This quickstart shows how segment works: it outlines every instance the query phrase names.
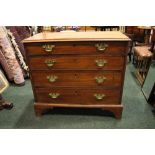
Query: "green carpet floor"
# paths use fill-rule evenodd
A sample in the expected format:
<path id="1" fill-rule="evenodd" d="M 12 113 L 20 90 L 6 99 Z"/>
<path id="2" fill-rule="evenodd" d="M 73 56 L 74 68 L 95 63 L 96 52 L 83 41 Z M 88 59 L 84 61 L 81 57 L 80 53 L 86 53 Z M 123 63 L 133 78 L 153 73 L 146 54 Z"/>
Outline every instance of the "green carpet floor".
<path id="1" fill-rule="evenodd" d="M 155 128 L 155 117 L 153 113 L 152 114 L 153 107 L 148 104 L 145 99 L 142 93 L 139 85 L 135 79 L 133 75 L 134 68 L 133 68 L 132 64 L 128 64 L 126 71 L 125 82 L 123 96 L 123 102 L 124 108 L 122 118 L 123 119 L 119 120 L 115 119 L 110 113 L 104 112 L 98 109 L 84 109 L 86 110 L 80 109 L 57 109 L 51 110 L 46 114 L 39 118 L 35 116 L 33 106 L 33 97 L 30 80 L 26 80 L 26 85 L 22 87 L 10 86 L 8 90 L 3 94 L 4 97 L 14 102 L 14 108 L 11 110 L 4 110 L 0 111 L 0 128 L 6 129 L 11 128 L 15 129 L 18 128 L 48 128 L 63 129 L 61 128 L 70 129 L 104 129 L 102 128 L 111 129 L 132 129 L 136 128 L 140 129 L 151 128 Z"/>

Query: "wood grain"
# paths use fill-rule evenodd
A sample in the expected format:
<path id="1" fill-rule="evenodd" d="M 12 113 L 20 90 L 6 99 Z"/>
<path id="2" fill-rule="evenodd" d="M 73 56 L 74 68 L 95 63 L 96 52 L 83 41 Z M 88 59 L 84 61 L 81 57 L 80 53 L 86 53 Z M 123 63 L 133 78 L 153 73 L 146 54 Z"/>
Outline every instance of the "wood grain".
<path id="1" fill-rule="evenodd" d="M 116 87 L 120 87 L 122 82 L 121 73 L 122 72 L 115 72 L 91 71 L 76 71 L 78 72 L 72 71 L 40 71 L 36 71 L 32 73 L 32 76 L 34 83 L 33 83 L 35 87 L 57 87 L 55 86 L 62 87 L 78 87 L 97 86 Z M 104 82 L 99 84 L 96 82 L 95 77 L 102 77 L 106 78 Z M 46 78 L 50 76 L 57 76 L 57 78 L 55 82 L 50 82 L 48 78 Z"/>
<path id="2" fill-rule="evenodd" d="M 99 51 L 96 46 L 96 44 L 100 43 L 100 42 L 64 42 L 60 43 L 56 42 L 57 43 L 53 42 L 47 43 L 48 42 L 42 43 L 33 43 L 29 45 L 26 46 L 27 51 L 28 55 L 49 55 L 66 54 L 85 54 L 89 54 L 108 55 L 124 55 L 126 54 L 125 49 L 126 51 L 127 42 L 123 42 L 114 41 L 116 42 L 104 41 L 106 42 L 101 42 L 104 43 L 108 45 L 108 47 L 104 50 L 106 51 Z M 53 45 L 55 46 L 52 51 L 53 52 L 46 52 L 43 47 L 45 45 Z"/>
<path id="3" fill-rule="evenodd" d="M 76 104 L 81 104 L 85 105 L 90 104 L 120 104 L 119 101 L 120 91 L 117 89 L 105 89 L 91 88 L 79 89 L 75 87 L 75 88 L 66 89 L 64 88 L 38 88 L 36 89 L 37 95 L 37 97 L 36 101 L 39 102 L 57 103 Z M 93 95 L 97 93 L 99 94 L 103 94 L 106 96 L 101 100 L 97 100 Z M 58 98 L 54 99 L 49 96 L 49 93 L 59 93 L 60 95 Z"/>
<path id="4" fill-rule="evenodd" d="M 118 31 L 114 31 L 112 32 L 108 31 L 106 32 L 60 32 L 45 32 L 37 34 L 31 37 L 24 40 L 23 39 L 23 43 L 36 42 L 50 42 L 55 41 L 53 42 L 75 41 L 102 41 L 106 40 L 106 41 L 110 40 L 115 41 L 130 41 L 130 40 L 127 36 L 122 33 Z"/>
<path id="5" fill-rule="evenodd" d="M 95 55 L 89 56 L 91 55 L 80 55 L 76 56 L 68 55 L 60 55 L 58 56 L 54 55 L 52 56 L 44 56 L 31 57 L 29 58 L 31 71 L 32 70 L 46 70 L 50 71 L 55 70 L 122 70 L 123 68 L 124 61 L 123 57 L 115 56 L 115 57 Z M 105 65 L 100 67 L 98 66 L 97 65 L 96 60 L 99 60 L 106 61 Z M 53 60 L 55 61 L 54 65 L 49 67 L 45 62 L 49 60 Z"/>

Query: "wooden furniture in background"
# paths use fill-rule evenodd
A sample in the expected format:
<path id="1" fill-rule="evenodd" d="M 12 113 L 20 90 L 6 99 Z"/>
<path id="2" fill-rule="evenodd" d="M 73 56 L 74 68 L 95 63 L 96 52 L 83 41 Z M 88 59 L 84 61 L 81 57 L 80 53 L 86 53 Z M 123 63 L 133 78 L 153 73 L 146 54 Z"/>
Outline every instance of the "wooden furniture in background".
<path id="1" fill-rule="evenodd" d="M 145 46 L 149 46 L 150 43 L 149 43 L 151 28 L 150 26 L 126 26 L 125 30 L 125 34 L 129 36 L 132 41 L 132 46 Z M 131 55 L 133 55 L 133 64 L 136 65 L 137 65 L 137 61 L 136 58 L 138 57 L 134 57 L 137 55 L 133 53 L 134 51 L 134 49 L 133 51 L 131 46 L 131 51 L 130 49 L 129 56 L 129 60 L 131 60 Z M 130 37 L 131 36 L 133 37 Z"/>
<path id="2" fill-rule="evenodd" d="M 147 46 L 136 46 L 138 47 L 134 47 L 134 55 L 136 58 L 136 69 L 135 73 L 136 77 L 140 83 L 141 87 L 142 86 L 144 82 L 148 72 L 150 65 L 152 57 L 152 53 L 149 51 L 149 47 Z"/>
<path id="3" fill-rule="evenodd" d="M 138 29 L 143 30 L 143 34 L 144 42 L 145 44 L 149 44 L 150 37 L 151 31 L 151 26 L 138 26 Z"/>
<path id="4" fill-rule="evenodd" d="M 118 31 L 125 32 L 125 26 L 77 26 L 79 27 L 78 31 L 86 31 L 84 32 L 89 31 L 107 31 L 105 30 L 114 31 Z M 38 26 L 38 31 L 39 33 L 45 31 L 49 31 L 54 32 L 54 27 L 56 26 Z M 63 30 L 70 30 L 72 26 L 61 26 L 65 29 Z"/>
<path id="5" fill-rule="evenodd" d="M 148 34 L 149 36 L 146 37 L 146 41 L 144 45 L 145 46 L 135 46 L 134 49 L 134 55 L 136 71 L 135 72 L 136 77 L 140 83 L 141 86 L 143 86 L 143 84 L 147 75 L 148 71 L 149 70 L 152 59 L 154 53 L 154 49 L 155 35 L 155 31 L 153 28 L 153 32 L 151 40 L 151 45 L 149 44 L 150 34 L 150 28 L 146 27 L 141 27 L 141 29 L 144 29 L 149 30 L 149 34 Z M 151 46 L 151 49 L 150 47 Z"/>
<path id="6" fill-rule="evenodd" d="M 27 60 L 30 70 L 31 79 L 35 100 L 35 111 L 37 116 L 40 116 L 46 109 L 56 107 L 63 107 L 86 108 L 99 108 L 113 112 L 116 118 L 121 118 L 122 113 L 123 105 L 121 105 L 123 89 L 124 78 L 126 65 L 126 59 L 128 47 L 129 38 L 120 32 L 63 32 L 47 33 L 48 32 L 38 34 L 23 41 L 27 52 Z"/>
<path id="7" fill-rule="evenodd" d="M 150 49 L 150 45 L 149 44 L 145 44 L 148 46 L 138 46 L 134 47 L 134 54 L 136 65 L 135 64 L 136 69 L 135 74 L 137 78 L 141 85 L 142 86 L 144 82 L 147 75 L 148 71 L 150 67 L 151 61 L 153 56 L 154 50 L 154 45 L 155 39 L 154 41 L 155 35 L 155 30 L 153 29 L 152 39 L 150 40 L 152 40 L 151 43 L 152 44 Z"/>
<path id="8" fill-rule="evenodd" d="M 144 29 L 139 29 L 138 26 L 126 26 L 125 29 L 125 33 L 128 34 L 132 34 L 133 36 L 133 41 L 135 42 L 144 43 Z"/>
<path id="9" fill-rule="evenodd" d="M 99 28 L 100 31 L 104 31 L 108 30 L 112 31 L 113 29 L 117 29 L 115 30 L 119 31 L 119 26 L 94 26 L 97 32 Z"/>
<path id="10" fill-rule="evenodd" d="M 84 28 L 82 27 L 80 27 L 80 31 L 81 30 L 85 28 L 85 31 L 95 31 L 95 27 L 91 26 L 84 26 Z"/>
<path id="11" fill-rule="evenodd" d="M 140 28 L 137 27 L 139 26 L 125 26 L 125 35 L 126 35 L 131 39 L 130 46 L 129 44 L 130 49 L 128 53 L 129 58 L 129 62 L 131 62 L 131 58 L 133 63 L 134 65 L 135 63 L 135 56 L 133 52 L 133 48 L 136 44 L 136 46 L 140 44 L 144 43 L 144 29 Z M 133 55 L 133 60 L 132 58 Z"/>
<path id="12" fill-rule="evenodd" d="M 155 27 L 152 28 L 151 42 L 151 46 L 150 50 L 153 54 L 153 58 L 155 61 Z"/>

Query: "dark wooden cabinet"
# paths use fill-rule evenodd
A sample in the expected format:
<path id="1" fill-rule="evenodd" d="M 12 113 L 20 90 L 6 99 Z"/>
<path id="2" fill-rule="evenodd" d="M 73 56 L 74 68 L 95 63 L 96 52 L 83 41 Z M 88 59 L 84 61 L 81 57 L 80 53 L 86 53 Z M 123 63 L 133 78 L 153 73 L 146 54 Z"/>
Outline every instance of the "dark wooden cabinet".
<path id="1" fill-rule="evenodd" d="M 144 43 L 145 41 L 145 29 L 139 28 L 139 26 L 126 26 L 125 31 L 126 34 L 133 34 L 133 36 L 132 40 L 137 42 Z"/>
<path id="2" fill-rule="evenodd" d="M 128 43 L 130 40 L 128 37 L 119 32 L 64 32 L 52 33 L 46 32 L 48 33 L 41 33 L 34 36 L 23 41 L 26 49 L 27 61 L 29 66 L 32 84 L 35 100 L 35 110 L 37 116 L 41 115 L 46 109 L 56 107 L 68 107 L 99 108 L 111 111 L 115 114 L 116 118 L 121 118 L 123 106 L 121 103 L 122 97 L 124 79 L 126 62 L 126 58 L 128 47 Z"/>

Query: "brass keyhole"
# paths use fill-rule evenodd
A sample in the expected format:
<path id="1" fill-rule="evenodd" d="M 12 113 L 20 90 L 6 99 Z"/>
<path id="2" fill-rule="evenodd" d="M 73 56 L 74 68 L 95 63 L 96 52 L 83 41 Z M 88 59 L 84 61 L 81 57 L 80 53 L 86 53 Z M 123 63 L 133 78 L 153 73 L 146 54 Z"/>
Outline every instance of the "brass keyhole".
<path id="1" fill-rule="evenodd" d="M 74 74 L 75 78 L 79 78 L 78 74 L 74 73 L 76 74 Z"/>
<path id="2" fill-rule="evenodd" d="M 73 92 L 76 94 L 74 95 L 78 95 L 78 92 L 77 91 Z"/>

